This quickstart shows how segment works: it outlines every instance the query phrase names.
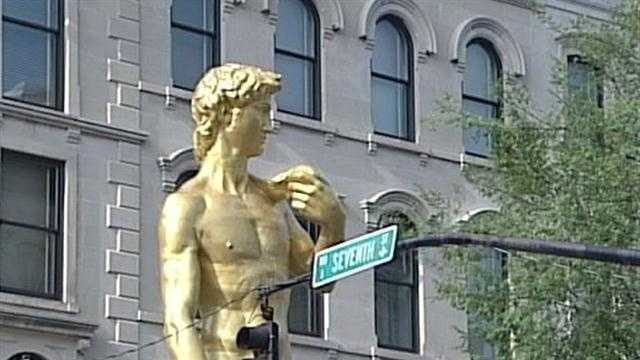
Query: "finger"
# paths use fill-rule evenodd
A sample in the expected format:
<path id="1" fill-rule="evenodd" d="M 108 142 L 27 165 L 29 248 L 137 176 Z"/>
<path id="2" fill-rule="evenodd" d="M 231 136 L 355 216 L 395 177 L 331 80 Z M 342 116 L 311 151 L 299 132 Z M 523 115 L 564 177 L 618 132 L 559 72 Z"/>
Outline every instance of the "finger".
<path id="1" fill-rule="evenodd" d="M 300 181 L 315 184 L 318 182 L 328 186 L 327 180 L 323 177 L 321 173 L 307 166 L 299 166 L 301 167 L 294 168 L 289 175 L 288 180 L 291 181 Z"/>
<path id="2" fill-rule="evenodd" d="M 291 207 L 295 209 L 300 211 L 304 211 L 306 207 L 306 203 L 302 201 L 298 200 L 292 200 L 291 203 Z"/>
<path id="3" fill-rule="evenodd" d="M 293 200 L 301 201 L 305 203 L 307 203 L 311 197 L 310 195 L 304 193 L 298 192 L 293 192 L 291 193 L 290 194 L 290 198 Z"/>
<path id="4" fill-rule="evenodd" d="M 312 185 L 305 184 L 297 182 L 290 182 L 287 187 L 290 193 L 298 192 L 306 194 L 311 195 L 317 191 L 318 189 L 316 186 Z"/>

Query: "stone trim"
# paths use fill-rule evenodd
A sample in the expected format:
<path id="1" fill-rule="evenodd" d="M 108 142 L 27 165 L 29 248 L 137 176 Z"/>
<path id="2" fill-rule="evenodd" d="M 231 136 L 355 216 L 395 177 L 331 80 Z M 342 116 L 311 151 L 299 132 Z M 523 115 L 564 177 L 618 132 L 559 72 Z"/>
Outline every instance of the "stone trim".
<path id="1" fill-rule="evenodd" d="M 198 170 L 199 165 L 195 158 L 193 147 L 187 147 L 178 150 L 166 157 L 159 157 L 157 163 L 161 170 L 162 186 L 162 191 L 169 193 L 173 192 L 175 190 L 179 176 L 185 172 L 191 170 Z"/>
<path id="2" fill-rule="evenodd" d="M 107 182 L 114 188 L 116 195 L 110 204 L 106 204 L 106 213 L 105 226 L 110 229 L 116 241 L 110 248 L 105 248 L 105 274 L 108 280 L 113 282 L 113 293 L 105 293 L 105 317 L 112 320 L 114 325 L 112 343 L 125 347 L 138 345 L 140 341 L 140 327 L 138 321 L 138 313 L 140 309 L 140 189 L 141 185 L 140 144 L 119 140 L 118 145 L 117 159 L 107 163 Z M 107 58 L 107 80 L 115 83 L 116 91 L 106 104 L 108 124 L 139 131 L 140 127 L 140 31 L 140 0 L 118 0 L 117 12 L 109 20 L 108 38 L 114 40 L 117 49 L 116 58 Z"/>
<path id="3" fill-rule="evenodd" d="M 143 131 L 119 127 L 89 120 L 57 111 L 14 101 L 6 99 L 0 99 L 0 111 L 4 116 L 13 117 L 22 120 L 34 122 L 67 129 L 71 128 L 79 130 L 83 134 L 89 134 L 104 138 L 115 140 L 122 140 L 138 144 L 144 142 L 149 135 Z"/>
<path id="4" fill-rule="evenodd" d="M 520 45 L 510 33 L 498 20 L 485 16 L 474 16 L 461 23 L 456 29 L 450 41 L 450 60 L 457 65 L 459 72 L 464 73 L 466 58 L 466 48 L 468 43 L 472 40 L 478 38 L 484 39 L 492 43 L 500 58 L 505 73 L 520 77 L 526 75 L 526 63 L 524 54 Z"/>
<path id="5" fill-rule="evenodd" d="M 497 213 L 500 211 L 499 208 L 495 207 L 480 207 L 482 208 L 478 208 L 467 211 L 466 213 L 459 217 L 455 219 L 454 218 L 454 223 L 467 222 L 471 220 L 476 215 L 488 212 L 493 212 Z"/>
<path id="6" fill-rule="evenodd" d="M 334 33 L 344 29 L 344 21 L 342 9 L 339 0 L 312 0 L 320 19 L 320 27 L 322 30 L 324 38 L 328 40 L 333 39 Z M 277 23 L 278 9 L 279 0 L 263 0 L 263 5 L 262 12 L 274 20 L 274 24 Z"/>
<path id="7" fill-rule="evenodd" d="M 0 325 L 9 327 L 53 333 L 81 338 L 91 338 L 98 325 L 84 322 L 85 321 L 73 321 L 23 314 L 0 312 Z"/>
<path id="8" fill-rule="evenodd" d="M 398 189 L 390 189 L 378 193 L 365 200 L 360 201 L 360 207 L 364 212 L 364 221 L 368 231 L 373 230 L 378 228 L 379 220 L 382 215 L 391 211 L 398 211 L 409 217 L 415 224 L 420 225 L 420 219 L 425 219 L 430 215 L 426 204 L 415 194 L 406 190 Z"/>
<path id="9" fill-rule="evenodd" d="M 432 22 L 429 18 L 415 2 L 411 0 L 368 0 L 361 10 L 359 19 L 358 30 L 359 37 L 366 43 L 366 47 L 372 49 L 375 44 L 375 26 L 378 19 L 385 15 L 393 15 L 402 19 L 411 36 L 418 63 L 424 63 L 429 55 L 437 54 L 437 46 L 436 33 Z"/>
<path id="10" fill-rule="evenodd" d="M 42 142 L 38 137 L 26 138 L 17 137 L 3 128 L 0 134 L 0 148 L 17 151 L 64 162 L 65 195 L 64 199 L 63 230 L 63 241 L 64 245 L 62 254 L 63 266 L 62 299 L 56 300 L 6 293 L 0 293 L 0 308 L 6 304 L 21 307 L 29 307 L 53 312 L 78 313 L 79 311 L 77 300 L 78 288 L 78 254 L 79 250 L 78 237 L 78 189 L 79 167 L 79 156 L 76 144 L 68 144 L 65 139 L 58 143 Z"/>

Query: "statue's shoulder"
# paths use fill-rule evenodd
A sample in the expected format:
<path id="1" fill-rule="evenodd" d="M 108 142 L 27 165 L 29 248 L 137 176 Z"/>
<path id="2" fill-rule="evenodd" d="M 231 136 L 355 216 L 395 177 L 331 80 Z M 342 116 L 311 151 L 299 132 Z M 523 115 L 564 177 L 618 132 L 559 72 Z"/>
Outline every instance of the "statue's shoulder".
<path id="1" fill-rule="evenodd" d="M 176 191 L 176 192 L 169 194 L 165 200 L 162 212 L 163 218 L 178 219 L 190 218 L 194 219 L 204 212 L 206 204 L 203 194 L 196 191 Z"/>
<path id="2" fill-rule="evenodd" d="M 259 192 L 264 196 L 273 202 L 273 204 L 277 204 L 286 198 L 286 193 L 276 186 L 275 186 L 273 182 L 267 180 L 261 179 L 250 174 L 249 176 L 252 182 Z"/>

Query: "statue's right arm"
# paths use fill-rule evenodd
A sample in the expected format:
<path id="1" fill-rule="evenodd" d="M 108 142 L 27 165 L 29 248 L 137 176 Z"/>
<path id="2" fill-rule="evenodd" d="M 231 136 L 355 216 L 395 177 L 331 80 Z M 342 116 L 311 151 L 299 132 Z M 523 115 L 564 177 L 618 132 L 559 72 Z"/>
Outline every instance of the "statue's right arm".
<path id="1" fill-rule="evenodd" d="M 193 322 L 197 308 L 200 286 L 200 265 L 198 259 L 198 247 L 194 225 L 205 207 L 199 197 L 195 197 L 180 193 L 175 193 L 166 198 L 159 225 L 160 254 L 163 297 L 165 308 L 164 316 L 165 324 L 165 334 L 170 336 L 168 340 L 169 346 L 176 360 L 206 360 L 200 338 L 194 326 L 190 326 Z"/>

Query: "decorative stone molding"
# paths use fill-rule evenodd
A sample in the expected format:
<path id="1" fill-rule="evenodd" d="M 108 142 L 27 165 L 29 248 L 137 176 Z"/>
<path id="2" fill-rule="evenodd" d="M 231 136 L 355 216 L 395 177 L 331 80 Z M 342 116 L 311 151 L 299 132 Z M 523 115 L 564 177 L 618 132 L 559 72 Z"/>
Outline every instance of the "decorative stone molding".
<path id="1" fill-rule="evenodd" d="M 367 48 L 372 48 L 375 43 L 375 26 L 378 19 L 385 15 L 393 15 L 402 19 L 411 35 L 418 62 L 425 62 L 428 56 L 437 53 L 437 48 L 436 33 L 431 21 L 418 5 L 413 0 L 368 0 L 361 10 L 358 28 L 358 33 L 361 39 L 365 41 Z"/>
<path id="2" fill-rule="evenodd" d="M 172 192 L 176 189 L 178 179 L 184 172 L 198 169 L 199 165 L 195 158 L 192 147 L 187 147 L 174 152 L 167 157 L 160 157 L 157 161 L 159 168 L 160 166 L 162 181 L 162 190 L 169 193 Z"/>
<path id="3" fill-rule="evenodd" d="M 67 130 L 67 140 L 66 138 L 67 143 L 74 144 L 79 144 L 81 140 L 81 133 L 79 129 L 76 129 L 70 128 L 68 129 Z"/>
<path id="4" fill-rule="evenodd" d="M 136 316 L 140 306 L 139 292 L 140 262 L 139 248 L 140 230 L 140 189 L 141 185 L 140 146 L 136 142 L 118 141 L 118 158 L 107 163 L 107 180 L 117 195 L 106 207 L 106 217 L 105 226 L 115 235 L 116 245 L 105 248 L 105 273 L 115 286 L 104 294 L 105 318 L 110 319 L 113 325 L 112 337 L 109 341 L 120 346 L 134 346 L 140 343 L 139 325 Z M 118 127 L 135 131 L 140 131 L 140 81 L 140 17 L 141 5 L 138 0 L 117 0 L 117 12 L 109 20 L 108 37 L 115 42 L 116 56 L 107 57 L 107 80 L 114 83 L 116 87 L 116 95 L 107 102 L 107 123 Z"/>
<path id="5" fill-rule="evenodd" d="M 431 156 L 427 153 L 422 153 L 424 154 L 419 154 L 419 159 L 420 165 L 421 167 L 425 167 L 428 166 Z"/>
<path id="6" fill-rule="evenodd" d="M 466 222 L 472 219 L 476 215 L 488 212 L 495 212 L 495 213 L 499 212 L 499 208 L 485 207 L 481 207 L 483 208 L 479 208 L 467 211 L 467 212 L 458 218 L 457 217 L 454 221 L 455 223 L 462 222 Z"/>
<path id="7" fill-rule="evenodd" d="M 341 6 L 339 0 L 312 0 L 320 19 L 320 24 L 325 39 L 332 39 L 335 32 L 341 31 L 344 27 L 344 20 Z M 262 12 L 274 20 L 274 25 L 277 21 L 278 11 L 278 0 L 263 0 L 263 5 Z"/>
<path id="8" fill-rule="evenodd" d="M 0 325 L 15 328 L 39 331 L 87 339 L 91 338 L 98 325 L 84 322 L 85 321 L 72 321 L 53 318 L 48 318 L 32 315 L 7 312 L 0 312 Z"/>
<path id="9" fill-rule="evenodd" d="M 364 219 L 368 232 L 378 228 L 379 223 L 381 216 L 387 213 L 397 211 L 407 216 L 414 224 L 419 224 L 430 215 L 425 203 L 416 195 L 408 191 L 399 189 L 390 189 L 378 193 L 367 199 L 360 201 L 360 207 L 364 212 Z"/>
<path id="10" fill-rule="evenodd" d="M 368 155 L 372 155 L 372 156 L 376 154 L 378 150 L 377 144 L 373 139 L 373 134 L 368 134 L 367 143 L 367 151 Z"/>
<path id="11" fill-rule="evenodd" d="M 465 68 L 467 44 L 472 40 L 478 38 L 484 39 L 492 43 L 501 60 L 504 71 L 508 74 L 520 77 L 526 75 L 526 64 L 524 54 L 520 45 L 504 26 L 495 19 L 485 16 L 475 16 L 465 21 L 458 26 L 453 35 L 450 42 L 450 60 L 458 66 L 458 70 L 463 73 Z"/>
<path id="12" fill-rule="evenodd" d="M 326 146 L 332 146 L 335 142 L 335 136 L 333 133 L 327 132 L 324 135 L 323 140 L 323 144 Z"/>
<path id="13" fill-rule="evenodd" d="M 566 63 L 566 57 L 574 55 L 580 56 L 581 54 L 576 45 L 577 40 L 576 38 L 576 34 L 564 34 L 555 38 L 557 46 L 556 51 L 556 56 L 564 63 Z"/>

